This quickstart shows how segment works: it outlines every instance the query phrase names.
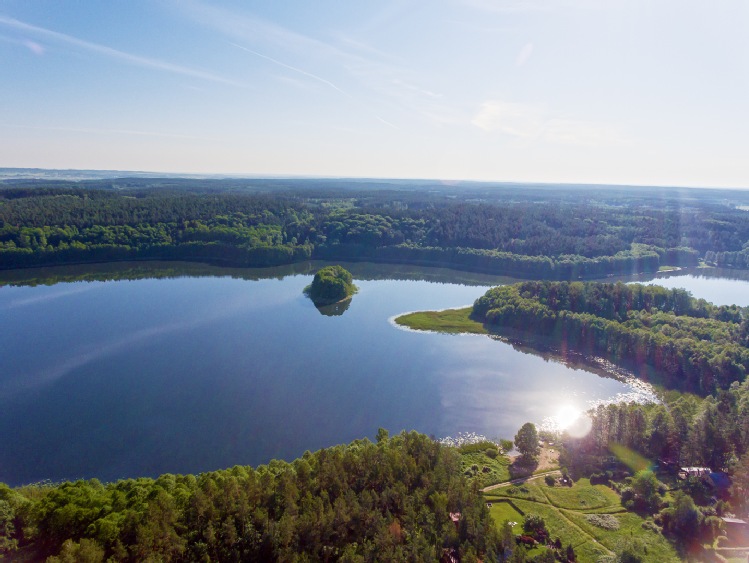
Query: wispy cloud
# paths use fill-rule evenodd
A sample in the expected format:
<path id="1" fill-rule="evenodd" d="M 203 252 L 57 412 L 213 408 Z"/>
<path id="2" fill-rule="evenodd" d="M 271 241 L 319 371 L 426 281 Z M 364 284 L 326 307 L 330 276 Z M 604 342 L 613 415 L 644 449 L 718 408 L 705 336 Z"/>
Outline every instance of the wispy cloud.
<path id="1" fill-rule="evenodd" d="M 250 12 L 231 10 L 195 0 L 175 4 L 183 15 L 200 24 L 215 30 L 232 40 L 232 44 L 290 70 L 337 89 L 363 105 L 395 104 L 399 110 L 406 110 L 409 114 L 425 117 L 427 108 L 432 114 L 440 113 L 441 107 L 430 107 L 441 95 L 426 88 L 416 85 L 411 72 L 394 62 L 396 58 L 373 47 L 347 36 L 332 42 L 303 34 L 258 17 Z M 388 120 L 378 117 L 379 121 L 392 125 Z M 275 53 L 284 53 L 283 58 Z M 324 68 L 328 71 L 324 73 L 319 68 Z"/>
<path id="2" fill-rule="evenodd" d="M 550 0 L 458 0 L 462 5 L 488 12 L 503 13 L 537 12 L 550 9 L 555 6 L 555 2 Z"/>
<path id="3" fill-rule="evenodd" d="M 37 37 L 43 37 L 48 40 L 72 46 L 133 65 L 142 67 L 229 85 L 240 86 L 235 81 L 204 71 L 171 63 L 157 59 L 140 56 L 88 41 L 69 35 L 33 25 L 0 14 L 0 25 Z M 39 45 L 29 40 L 27 45 L 33 52 L 34 48 L 28 44 Z"/>
<path id="4" fill-rule="evenodd" d="M 544 105 L 538 104 L 508 102 L 500 100 L 488 100 L 482 104 L 480 109 L 470 123 L 488 132 L 498 132 L 512 138 L 529 142 L 541 141 L 551 143 L 589 146 L 610 145 L 618 145 L 627 142 L 616 129 L 601 124 L 551 115 Z"/>
<path id="5" fill-rule="evenodd" d="M 59 131 L 76 133 L 97 134 L 110 134 L 129 135 L 151 137 L 214 141 L 219 140 L 204 137 L 174 133 L 126 129 L 106 128 L 108 129 L 77 127 L 49 126 L 39 126 L 16 124 L 0 123 L 0 127 L 49 131 Z"/>
<path id="6" fill-rule="evenodd" d="M 567 9 L 576 7 L 589 8 L 595 8 L 600 7 L 603 3 L 598 0 L 455 0 L 462 6 L 468 7 L 487 12 L 503 14 L 517 14 L 549 11 Z"/>
<path id="7" fill-rule="evenodd" d="M 347 96 L 350 97 L 352 96 L 331 82 L 317 75 L 285 63 L 278 60 L 235 43 L 231 43 L 233 46 L 243 50 L 263 59 L 267 60 L 275 64 L 293 71 L 318 81 L 332 88 L 338 92 Z"/>
<path id="8" fill-rule="evenodd" d="M 330 81 L 315 74 L 294 66 L 288 64 L 276 59 L 232 42 L 232 45 L 256 56 L 262 58 L 282 67 L 293 71 L 319 82 L 329 87 L 364 107 L 356 98 Z M 374 113 L 374 118 L 380 122 L 394 129 L 398 129 L 397 126 Z"/>

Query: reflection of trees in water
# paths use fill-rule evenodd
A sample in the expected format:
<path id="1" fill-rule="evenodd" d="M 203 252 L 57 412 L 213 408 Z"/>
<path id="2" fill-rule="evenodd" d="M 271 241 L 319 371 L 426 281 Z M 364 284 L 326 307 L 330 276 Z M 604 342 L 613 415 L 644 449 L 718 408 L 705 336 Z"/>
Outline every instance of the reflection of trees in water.
<path id="1" fill-rule="evenodd" d="M 81 281 L 102 281 L 192 277 L 228 277 L 247 280 L 278 279 L 296 275 L 311 275 L 321 267 L 332 263 L 321 261 L 307 261 L 283 266 L 256 268 L 239 268 L 223 267 L 193 262 L 167 261 L 140 261 L 136 262 L 115 262 L 98 264 L 64 265 L 50 267 L 0 271 L 0 285 L 30 286 Z M 336 262 L 351 272 L 356 280 L 415 280 L 439 283 L 484 286 L 492 286 L 514 283 L 521 280 L 508 277 L 468 272 L 445 268 L 396 264 L 361 262 Z M 612 283 L 617 281 L 646 283 L 654 280 L 691 275 L 706 279 L 715 278 L 749 281 L 749 271 L 714 268 L 706 269 L 687 268 L 673 272 L 662 272 L 656 275 L 615 276 L 599 280 Z"/>
<path id="2" fill-rule="evenodd" d="M 560 344 L 538 336 L 522 335 L 516 331 L 507 329 L 499 333 L 496 327 L 492 327 L 493 331 L 489 338 L 509 345 L 515 350 L 524 354 L 540 357 L 545 361 L 559 363 L 571 369 L 587 371 L 602 377 L 615 379 L 619 381 L 628 380 L 635 378 L 635 374 L 625 368 L 614 364 L 600 357 L 592 356 L 568 346 L 566 342 Z"/>
<path id="3" fill-rule="evenodd" d="M 317 310 L 324 316 L 339 316 L 343 314 L 349 308 L 353 298 L 349 298 L 342 301 L 328 305 L 320 306 L 316 306 Z"/>
<path id="4" fill-rule="evenodd" d="M 282 279 L 288 276 L 301 275 L 311 275 L 321 267 L 332 263 L 320 261 L 308 261 L 276 267 L 250 268 L 223 267 L 193 262 L 167 261 L 139 261 L 135 262 L 114 262 L 98 264 L 68 265 L 0 271 L 0 285 L 26 286 L 45 285 L 83 281 L 103 281 L 193 277 L 228 277 L 251 281 L 265 279 Z M 351 272 L 354 278 L 361 280 L 419 280 L 441 283 L 484 286 L 518 282 L 512 278 L 466 272 L 444 268 L 361 262 L 335 262 Z"/>

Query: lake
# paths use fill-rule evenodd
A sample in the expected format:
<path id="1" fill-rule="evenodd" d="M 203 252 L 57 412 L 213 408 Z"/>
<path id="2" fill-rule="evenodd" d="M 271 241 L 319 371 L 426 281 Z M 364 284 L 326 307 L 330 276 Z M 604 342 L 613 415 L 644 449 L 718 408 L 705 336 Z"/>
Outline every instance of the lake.
<path id="1" fill-rule="evenodd" d="M 394 432 L 413 429 L 441 438 L 463 432 L 510 438 L 525 421 L 542 422 L 570 408 L 585 409 L 597 402 L 627 398 L 644 400 L 651 396 L 649 387 L 607 377 L 479 335 L 445 335 L 411 332 L 394 327 L 391 319 L 402 312 L 469 305 L 491 286 L 514 280 L 431 268 L 346 263 L 360 289 L 348 306 L 320 313 L 302 293 L 318 263 L 263 270 L 220 269 L 202 265 L 168 263 L 71 267 L 2 273 L 0 292 L 0 481 L 15 485 L 38 481 L 97 477 L 102 480 L 173 473 L 193 473 L 244 464 L 257 465 L 275 458 L 291 460 L 305 452 L 375 434 L 379 426 Z M 747 302 L 749 280 L 712 278 L 722 297 L 730 286 Z M 695 296 L 709 298 L 711 284 L 697 276 L 664 277 L 670 283 L 693 283 Z"/>

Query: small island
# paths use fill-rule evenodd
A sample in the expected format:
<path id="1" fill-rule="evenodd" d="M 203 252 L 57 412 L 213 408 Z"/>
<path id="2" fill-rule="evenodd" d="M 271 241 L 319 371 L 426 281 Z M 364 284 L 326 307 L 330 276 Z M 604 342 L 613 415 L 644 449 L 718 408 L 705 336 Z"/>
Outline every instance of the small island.
<path id="1" fill-rule="evenodd" d="M 304 291 L 307 296 L 312 300 L 316 307 L 324 307 L 350 299 L 357 290 L 357 288 L 352 282 L 353 278 L 351 273 L 339 265 L 323 267 L 315 274 L 312 284 L 306 287 Z"/>

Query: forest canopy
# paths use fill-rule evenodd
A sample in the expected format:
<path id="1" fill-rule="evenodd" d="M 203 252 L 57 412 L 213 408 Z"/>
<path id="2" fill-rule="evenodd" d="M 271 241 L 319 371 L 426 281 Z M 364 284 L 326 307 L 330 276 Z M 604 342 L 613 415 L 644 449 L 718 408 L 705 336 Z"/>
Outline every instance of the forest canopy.
<path id="1" fill-rule="evenodd" d="M 414 183 L 324 181 L 219 181 L 164 179 L 124 179 L 107 181 L 71 182 L 30 181 L 0 184 L 0 269 L 68 263 L 153 259 L 190 260 L 237 266 L 271 266 L 314 259 L 367 261 L 442 266 L 535 279 L 568 279 L 655 271 L 664 266 L 694 266 L 701 263 L 737 268 L 749 268 L 749 212 L 741 210 L 741 195 L 705 190 L 623 190 L 613 187 L 598 191 L 584 187 L 490 186 L 468 184 L 452 188 Z"/>
<path id="2" fill-rule="evenodd" d="M 290 463 L 276 460 L 255 469 L 243 466 L 197 475 L 163 475 L 157 479 L 139 478 L 103 484 L 95 480 L 68 482 L 55 486 L 32 486 L 15 489 L 0 485 L 0 554 L 43 560 L 47 556 L 60 556 L 55 560 L 118 561 L 322 561 L 331 560 L 354 561 L 437 561 L 446 550 L 465 561 L 478 559 L 495 560 L 499 535 L 477 490 L 470 487 L 460 471 L 460 453 L 412 431 L 391 437 L 382 429 L 375 444 L 366 439 L 304 455 Z"/>
<path id="3" fill-rule="evenodd" d="M 668 387 L 691 391 L 706 395 L 744 380 L 749 367 L 749 310 L 736 306 L 716 306 L 681 289 L 668 289 L 654 285 L 588 282 L 539 282 L 522 283 L 493 288 L 475 302 L 473 310 L 474 317 L 494 327 L 521 331 L 526 335 L 545 335 L 562 348 L 572 348 L 587 354 L 601 355 L 632 370 L 640 376 Z"/>

